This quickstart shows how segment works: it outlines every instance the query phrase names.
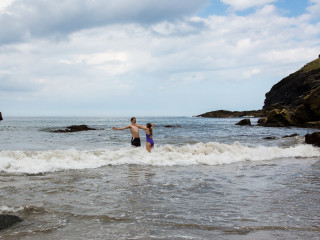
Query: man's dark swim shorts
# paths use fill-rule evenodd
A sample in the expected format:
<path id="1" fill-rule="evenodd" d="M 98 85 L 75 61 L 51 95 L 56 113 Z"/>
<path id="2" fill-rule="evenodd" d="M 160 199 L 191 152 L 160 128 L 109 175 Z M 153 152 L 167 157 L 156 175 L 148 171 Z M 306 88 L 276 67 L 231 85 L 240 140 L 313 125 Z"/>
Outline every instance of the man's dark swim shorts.
<path id="1" fill-rule="evenodd" d="M 140 147 L 141 145 L 140 138 L 132 138 L 131 141 L 131 145 L 136 147 Z"/>

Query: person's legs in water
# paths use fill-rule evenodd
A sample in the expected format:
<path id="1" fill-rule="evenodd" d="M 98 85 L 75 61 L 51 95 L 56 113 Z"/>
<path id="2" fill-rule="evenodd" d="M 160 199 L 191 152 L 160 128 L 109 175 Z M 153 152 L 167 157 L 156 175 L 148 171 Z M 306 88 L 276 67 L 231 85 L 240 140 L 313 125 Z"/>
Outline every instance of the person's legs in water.
<path id="1" fill-rule="evenodd" d="M 153 148 L 154 144 L 154 142 L 152 138 L 151 139 L 150 135 L 146 134 L 146 148 L 148 152 L 151 152 L 151 148 Z"/>
<path id="2" fill-rule="evenodd" d="M 150 154 L 151 152 L 152 147 L 151 144 L 149 142 L 146 142 L 146 149 Z"/>

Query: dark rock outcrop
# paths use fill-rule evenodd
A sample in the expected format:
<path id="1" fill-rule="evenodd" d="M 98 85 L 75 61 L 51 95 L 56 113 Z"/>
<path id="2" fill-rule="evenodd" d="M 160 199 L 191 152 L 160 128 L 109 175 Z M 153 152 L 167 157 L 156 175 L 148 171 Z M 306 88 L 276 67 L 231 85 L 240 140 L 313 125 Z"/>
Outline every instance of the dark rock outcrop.
<path id="1" fill-rule="evenodd" d="M 3 120 L 1 111 L 0 114 L 0 121 Z"/>
<path id="2" fill-rule="evenodd" d="M 317 122 L 307 122 L 303 124 L 303 127 L 309 128 L 320 129 L 320 121 L 315 121 Z"/>
<path id="3" fill-rule="evenodd" d="M 165 128 L 179 128 L 182 126 L 180 125 L 164 125 Z"/>
<path id="4" fill-rule="evenodd" d="M 23 221 L 20 217 L 12 215 L 8 215 L 4 214 L 6 215 L 0 215 L 0 230 L 6 229 L 7 228 L 15 224 Z"/>
<path id="5" fill-rule="evenodd" d="M 320 132 L 316 132 L 314 133 L 305 135 L 305 142 L 308 144 L 312 144 L 312 145 L 320 147 Z"/>
<path id="6" fill-rule="evenodd" d="M 221 118 L 235 118 L 247 116 L 259 117 L 258 126 L 277 127 L 283 127 L 292 126 L 312 128 L 320 128 L 320 56 L 319 58 L 307 64 L 302 68 L 294 73 L 283 79 L 272 87 L 270 91 L 266 94 L 266 98 L 262 110 L 252 111 L 233 112 L 223 110 L 208 112 L 195 117 Z"/>
<path id="7" fill-rule="evenodd" d="M 237 123 L 236 124 L 236 125 L 245 126 L 252 126 L 251 121 L 250 119 L 243 119 Z"/>
<path id="8" fill-rule="evenodd" d="M 296 122 L 302 124 L 308 122 L 308 121 L 312 121 L 316 119 L 315 115 L 305 106 L 303 105 L 299 105 L 294 111 L 294 115 Z"/>
<path id="9" fill-rule="evenodd" d="M 264 126 L 269 127 L 285 127 L 294 125 L 293 121 L 292 120 L 290 114 L 287 110 L 283 109 L 284 110 L 275 109 L 271 111 L 270 111 L 268 115 L 265 123 Z"/>
<path id="10" fill-rule="evenodd" d="M 289 126 L 320 128 L 320 58 L 307 64 L 298 71 L 290 75 L 274 85 L 266 95 L 265 104 L 262 109 L 269 112 L 265 123 L 260 125 L 269 126 L 274 126 L 278 127 Z"/>
<path id="11" fill-rule="evenodd" d="M 306 96 L 303 99 L 303 104 L 299 105 L 294 111 L 294 115 L 296 119 L 299 124 L 303 124 L 307 122 L 319 121 L 320 119 L 320 87 L 318 87 L 312 91 Z"/>
<path id="12" fill-rule="evenodd" d="M 264 104 L 263 109 L 269 111 L 276 108 L 280 109 L 284 108 L 289 109 L 293 109 L 305 103 L 304 99 L 309 93 L 315 89 L 320 86 L 320 58 L 319 58 L 307 64 L 302 68 L 296 72 L 283 79 L 272 87 L 270 91 L 266 94 L 266 98 Z"/>
<path id="13" fill-rule="evenodd" d="M 286 135 L 281 138 L 288 138 L 300 136 L 296 133 L 293 134 L 289 135 Z"/>
<path id="14" fill-rule="evenodd" d="M 263 117 L 263 118 L 258 119 L 258 126 L 264 126 L 267 121 L 267 117 Z"/>
<path id="15" fill-rule="evenodd" d="M 235 118 L 252 116 L 253 117 L 262 117 L 264 116 L 264 112 L 261 110 L 243 111 L 235 111 L 217 110 L 219 111 L 214 111 L 205 113 L 200 115 L 195 116 L 197 117 L 201 117 L 214 118 Z"/>
<path id="16" fill-rule="evenodd" d="M 317 119 L 320 118 L 320 87 L 318 87 L 312 91 L 305 99 L 304 104 L 305 107 L 312 112 Z M 320 78 L 319 81 L 320 83 Z"/>
<path id="17" fill-rule="evenodd" d="M 57 133 L 76 132 L 83 131 L 93 130 L 97 130 L 99 129 L 91 128 L 90 128 L 86 125 L 73 125 L 71 126 L 64 128 L 66 129 L 62 129 L 51 131 Z"/>
<path id="18" fill-rule="evenodd" d="M 274 137 L 265 137 L 262 139 L 269 140 L 276 140 L 278 138 Z"/>

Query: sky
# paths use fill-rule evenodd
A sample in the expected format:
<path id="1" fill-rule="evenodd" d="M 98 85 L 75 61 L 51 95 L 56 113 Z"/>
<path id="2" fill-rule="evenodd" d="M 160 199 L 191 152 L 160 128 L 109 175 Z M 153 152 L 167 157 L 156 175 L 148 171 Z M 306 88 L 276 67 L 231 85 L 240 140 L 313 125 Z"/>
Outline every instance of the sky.
<path id="1" fill-rule="evenodd" d="M 318 57 L 320 53 L 320 0 L 107 0 L 0 0 L 0 111 L 4 116 L 191 116 L 222 109 L 232 111 L 253 110 L 262 109 L 266 94 L 274 84 Z"/>

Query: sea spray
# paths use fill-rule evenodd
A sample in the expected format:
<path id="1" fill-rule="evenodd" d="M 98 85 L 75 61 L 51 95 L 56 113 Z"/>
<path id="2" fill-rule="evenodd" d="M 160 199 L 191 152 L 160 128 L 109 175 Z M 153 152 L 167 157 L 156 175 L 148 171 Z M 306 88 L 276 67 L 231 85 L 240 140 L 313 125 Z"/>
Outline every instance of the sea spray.
<path id="1" fill-rule="evenodd" d="M 62 150 L 32 151 L 0 151 L 0 171 L 5 173 L 16 174 L 34 174 L 76 169 L 97 168 L 108 165 L 120 165 L 131 164 L 161 166 L 188 165 L 212 165 L 229 164 L 246 161 L 265 161 L 283 158 L 303 158 L 320 157 L 320 149 L 312 146 L 303 144 L 291 147 L 273 147 L 261 146 L 251 147 L 243 145 L 239 143 L 229 144 L 225 144 L 213 142 L 207 143 L 198 143 L 194 145 L 186 145 L 180 146 L 166 145 L 155 148 L 151 154 L 147 152 L 144 148 L 123 148 L 111 150 L 100 149 L 98 150 L 85 150 L 81 151 L 76 149 Z"/>

